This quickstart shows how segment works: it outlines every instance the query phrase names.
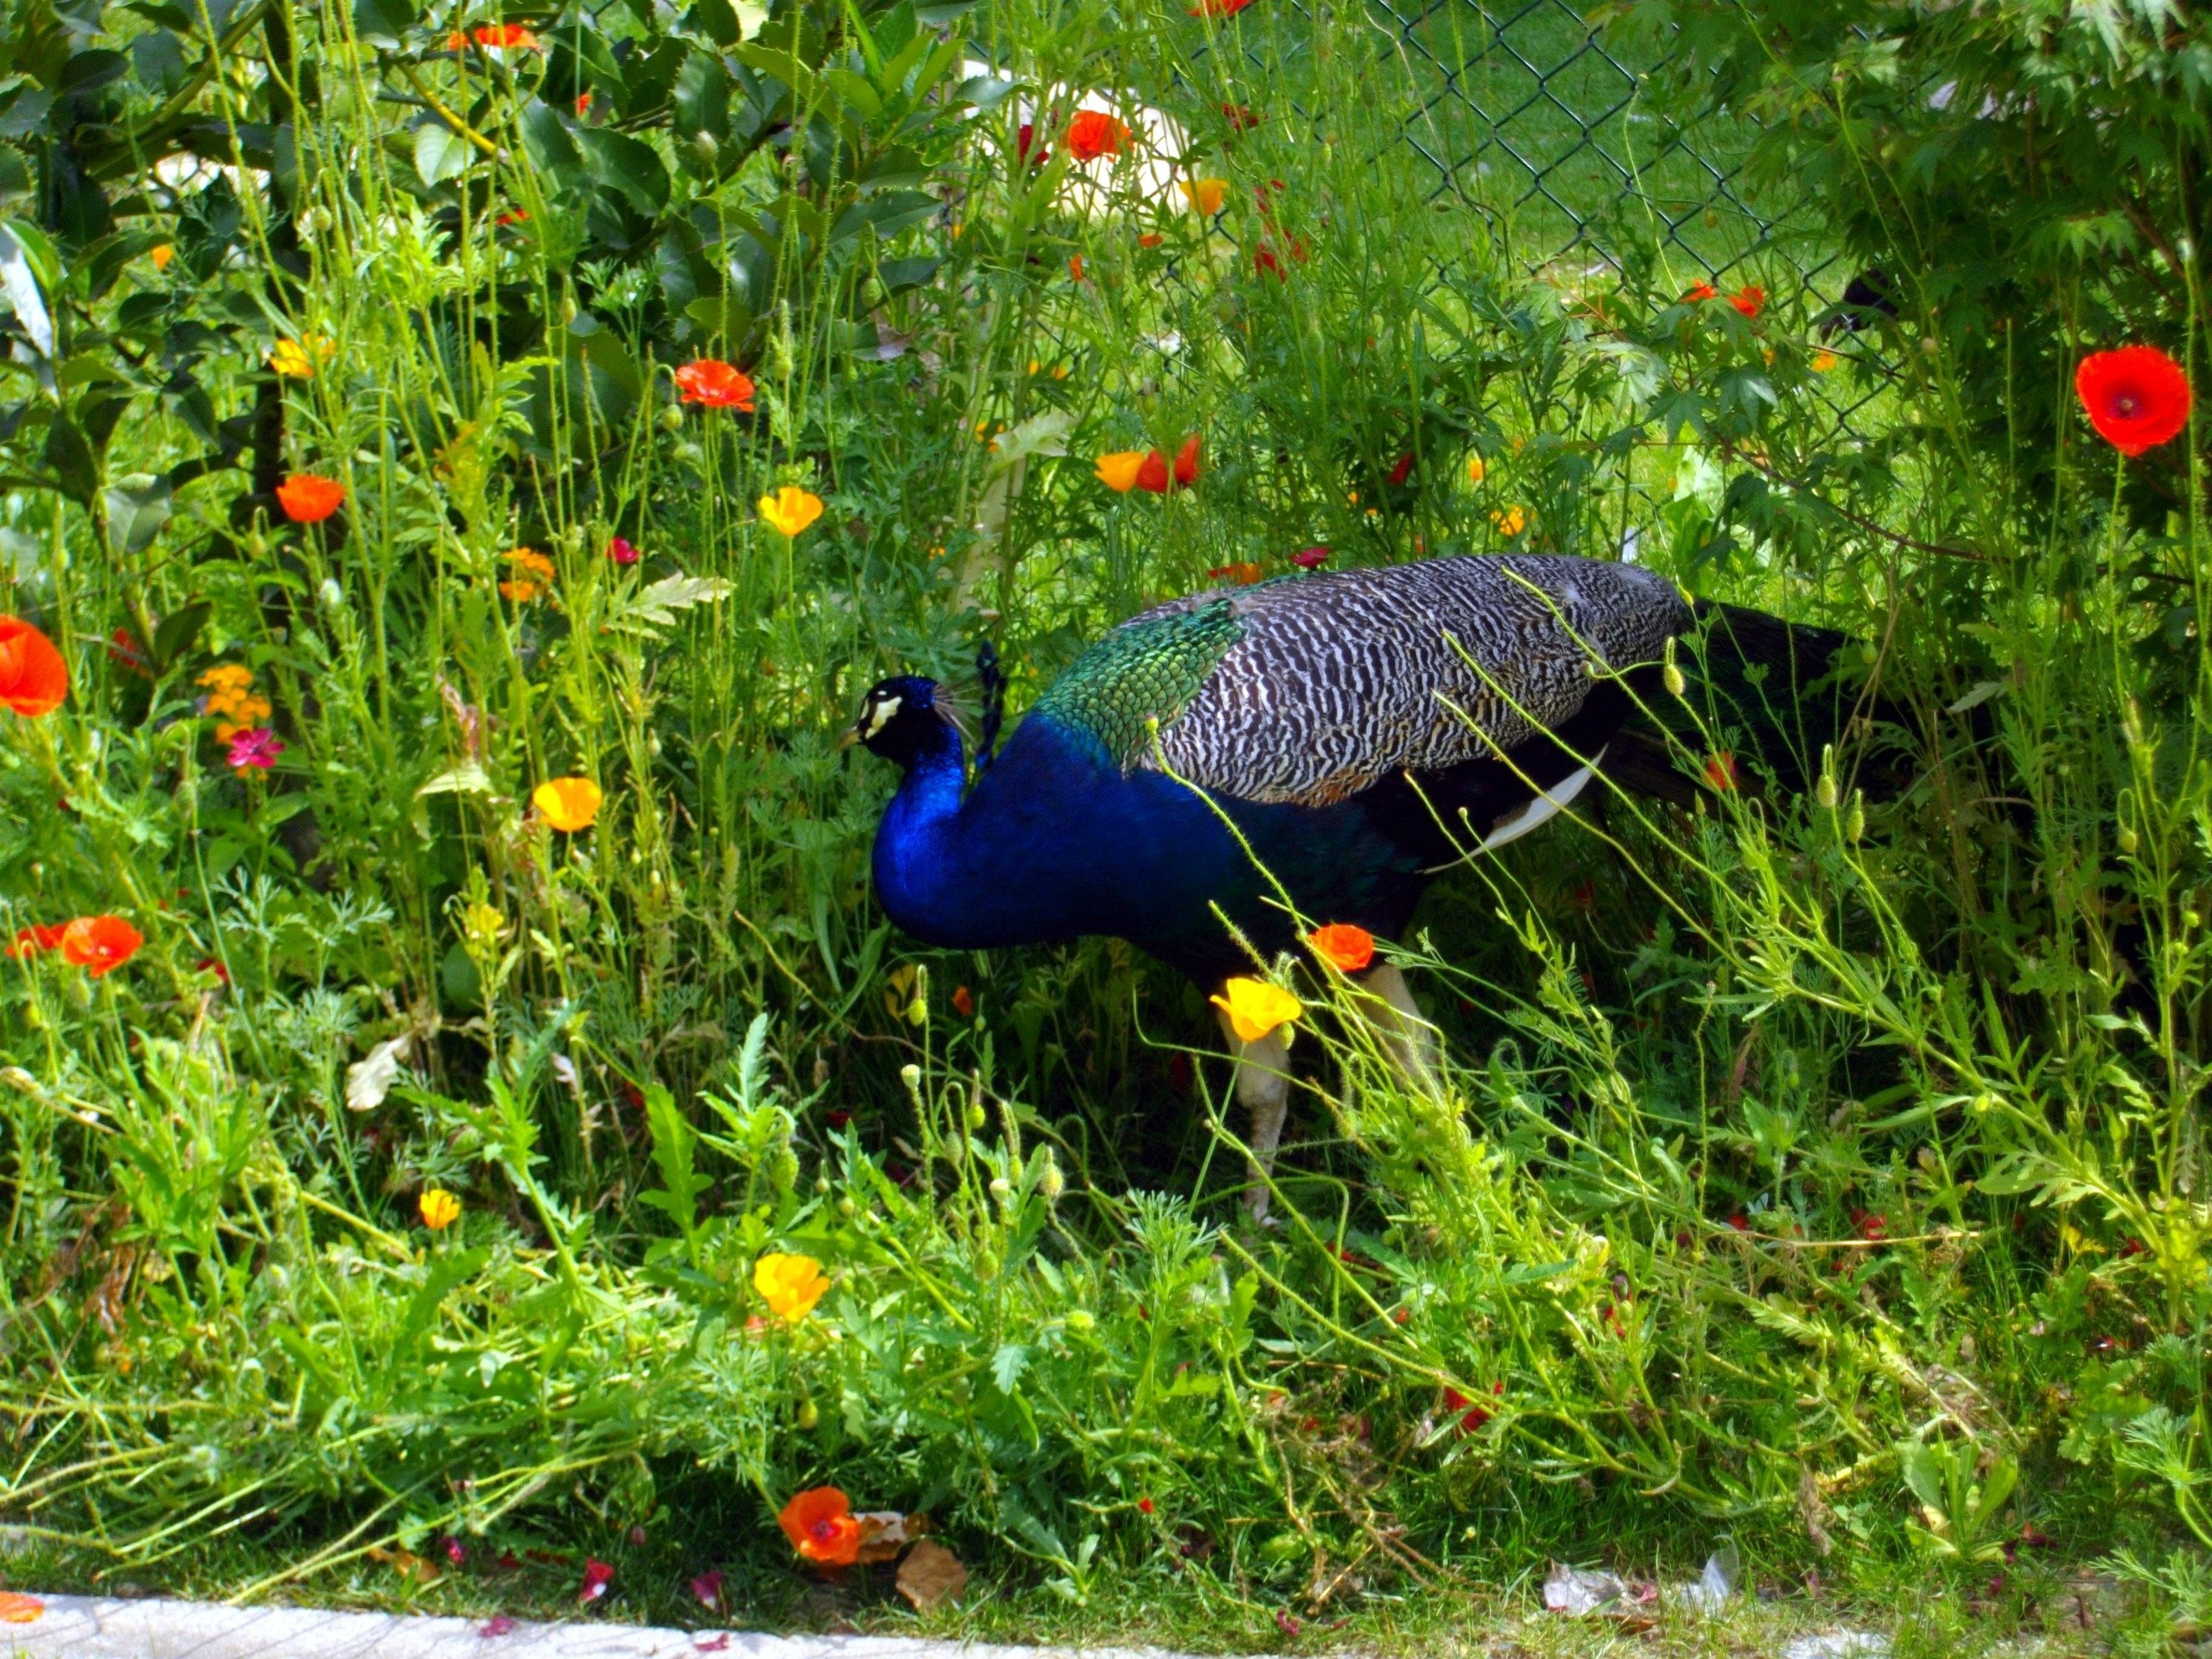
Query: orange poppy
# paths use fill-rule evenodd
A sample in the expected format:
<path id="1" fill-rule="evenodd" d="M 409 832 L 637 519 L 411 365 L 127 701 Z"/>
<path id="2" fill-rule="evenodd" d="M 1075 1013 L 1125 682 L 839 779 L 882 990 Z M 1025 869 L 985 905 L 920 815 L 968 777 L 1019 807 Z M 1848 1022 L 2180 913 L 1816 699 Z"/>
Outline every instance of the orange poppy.
<path id="1" fill-rule="evenodd" d="M 860 1540 L 860 1524 L 851 1512 L 846 1494 L 839 1488 L 825 1486 L 808 1489 L 795 1495 L 779 1514 L 779 1522 L 799 1555 L 820 1566 L 851 1565 L 858 1559 Z"/>
<path id="2" fill-rule="evenodd" d="M 276 489 L 279 502 L 288 518 L 295 523 L 311 524 L 327 520 L 346 500 L 347 488 L 337 480 L 311 473 L 293 473 Z"/>
<path id="3" fill-rule="evenodd" d="M 1705 780 L 1715 790 L 1725 793 L 1739 789 L 1740 783 L 1736 763 L 1732 751 L 1720 750 L 1710 755 L 1705 762 L 1703 770 Z"/>
<path id="4" fill-rule="evenodd" d="M 1079 283 L 1085 279 L 1085 267 L 1083 257 L 1079 254 L 1071 256 L 1068 261 L 1068 268 L 1072 279 Z"/>
<path id="5" fill-rule="evenodd" d="M 1764 289 L 1756 285 L 1747 285 L 1730 296 L 1729 304 L 1747 319 L 1756 319 L 1760 313 L 1765 301 Z"/>
<path id="6" fill-rule="evenodd" d="M 1254 584 L 1261 579 L 1262 572 L 1259 563 L 1247 561 L 1233 562 L 1224 566 L 1212 568 L 1209 570 L 1209 579 L 1216 580 L 1228 580 L 1241 586 Z"/>
<path id="7" fill-rule="evenodd" d="M 12 616 L 0 617 L 0 703 L 21 715 L 35 718 L 49 713 L 64 701 L 70 687 L 67 665 L 52 641 L 37 626 Z"/>
<path id="8" fill-rule="evenodd" d="M 684 403 L 718 408 L 733 408 L 746 413 L 755 412 L 755 385 L 750 377 L 727 362 L 706 357 L 684 365 L 673 374 Z"/>
<path id="9" fill-rule="evenodd" d="M 2077 393 L 2095 431 L 2124 454 L 2134 458 L 2176 437 L 2189 423 L 2192 398 L 2188 377 L 2179 363 L 2156 347 L 2136 345 L 2089 355 L 2080 363 L 2075 378 Z"/>
<path id="10" fill-rule="evenodd" d="M 1717 291 L 1711 283 L 1699 282 L 1680 297 L 1683 303 L 1697 303 L 1717 298 Z"/>
<path id="11" fill-rule="evenodd" d="M 1308 942 L 1321 958 L 1344 973 L 1357 973 L 1368 968 L 1375 957 L 1375 939 L 1368 931 L 1354 924 L 1338 923 L 1321 927 L 1308 936 Z"/>
<path id="12" fill-rule="evenodd" d="M 1131 135 L 1129 127 L 1108 112 L 1084 109 L 1074 115 L 1064 137 L 1069 152 L 1078 161 L 1087 162 L 1109 155 L 1119 154 Z"/>
<path id="13" fill-rule="evenodd" d="M 1200 3 L 1189 7 L 1189 15 L 1218 18 L 1234 15 L 1251 3 L 1253 0 L 1200 0 Z"/>
<path id="14" fill-rule="evenodd" d="M 64 927 L 59 945 L 66 961 L 88 969 L 93 979 L 101 978 L 131 958 L 143 943 L 143 935 L 123 918 L 111 915 L 76 918 Z"/>

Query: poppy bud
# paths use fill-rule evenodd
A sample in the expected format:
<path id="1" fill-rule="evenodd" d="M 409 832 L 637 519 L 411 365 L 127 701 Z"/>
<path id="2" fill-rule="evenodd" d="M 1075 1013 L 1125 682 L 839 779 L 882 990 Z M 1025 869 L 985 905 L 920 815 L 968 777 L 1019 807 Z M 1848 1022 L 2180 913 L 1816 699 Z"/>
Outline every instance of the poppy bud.
<path id="1" fill-rule="evenodd" d="M 815 1403 L 810 1399 L 802 1399 L 796 1410 L 794 1419 L 797 1426 L 803 1431 L 811 1431 L 817 1425 L 819 1419 L 819 1412 Z"/>
<path id="2" fill-rule="evenodd" d="M 981 1131 L 985 1126 L 988 1118 L 985 1109 L 979 1102 L 971 1102 L 967 1109 L 965 1116 L 966 1126 L 971 1132 Z"/>
<path id="3" fill-rule="evenodd" d="M 1089 1334 L 1095 1328 L 1096 1322 L 1094 1316 L 1085 1310 L 1079 1309 L 1066 1315 L 1064 1322 L 1066 1328 L 1072 1334 L 1079 1335 Z"/>
<path id="4" fill-rule="evenodd" d="M 1855 791 L 1844 827 L 1846 842 L 1856 846 L 1863 838 L 1865 829 L 1865 815 L 1862 792 Z"/>
<path id="5" fill-rule="evenodd" d="M 1670 638 L 1666 643 L 1662 681 L 1668 692 L 1678 699 L 1685 698 L 1686 691 L 1686 680 L 1674 660 L 1674 641 Z"/>
<path id="6" fill-rule="evenodd" d="M 2131 827 L 2124 827 L 2119 832 L 2117 839 L 2119 851 L 2124 854 L 2132 854 L 2138 849 L 2139 837 L 2136 831 Z"/>

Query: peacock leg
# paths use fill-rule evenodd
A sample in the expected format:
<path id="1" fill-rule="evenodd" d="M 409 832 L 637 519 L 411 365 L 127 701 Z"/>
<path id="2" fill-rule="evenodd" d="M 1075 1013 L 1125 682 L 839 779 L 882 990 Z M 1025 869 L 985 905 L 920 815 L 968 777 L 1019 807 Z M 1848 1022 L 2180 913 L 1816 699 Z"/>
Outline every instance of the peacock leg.
<path id="1" fill-rule="evenodd" d="M 1437 1082 L 1437 1040 L 1436 1029 L 1423 1015 L 1401 971 L 1395 963 L 1382 963 L 1364 975 L 1364 988 L 1370 995 L 1363 1000 L 1362 1012 L 1391 1057 L 1416 1090 L 1433 1091 Z"/>
<path id="2" fill-rule="evenodd" d="M 1220 1020 L 1234 1060 L 1235 1095 L 1249 1114 L 1249 1182 L 1246 1195 L 1247 1208 L 1255 1222 L 1266 1219 L 1271 1194 L 1267 1184 L 1285 1121 L 1289 1092 L 1288 1048 L 1279 1035 L 1273 1032 L 1258 1042 L 1246 1042 L 1237 1038 L 1224 1012 Z"/>

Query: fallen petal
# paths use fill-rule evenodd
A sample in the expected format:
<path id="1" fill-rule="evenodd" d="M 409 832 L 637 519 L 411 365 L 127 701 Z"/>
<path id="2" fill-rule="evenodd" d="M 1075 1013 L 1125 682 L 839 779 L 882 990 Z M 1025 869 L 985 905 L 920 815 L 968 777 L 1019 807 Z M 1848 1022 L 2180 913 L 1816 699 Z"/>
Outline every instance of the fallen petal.
<path id="1" fill-rule="evenodd" d="M 501 1613 L 494 1616 L 479 1628 L 479 1636 L 485 1638 L 496 1638 L 511 1632 L 516 1626 L 516 1620 L 509 1615 Z"/>
<path id="2" fill-rule="evenodd" d="M 1543 1586 L 1544 1604 L 1548 1610 L 1574 1617 L 1586 1616 L 1624 1597 L 1626 1587 L 1616 1575 L 1605 1571 L 1589 1571 L 1555 1563 Z"/>
<path id="3" fill-rule="evenodd" d="M 1796 1638 L 1784 1645 L 1779 1659 L 1886 1659 L 1892 1648 L 1887 1638 L 1871 1632 L 1847 1631 Z"/>

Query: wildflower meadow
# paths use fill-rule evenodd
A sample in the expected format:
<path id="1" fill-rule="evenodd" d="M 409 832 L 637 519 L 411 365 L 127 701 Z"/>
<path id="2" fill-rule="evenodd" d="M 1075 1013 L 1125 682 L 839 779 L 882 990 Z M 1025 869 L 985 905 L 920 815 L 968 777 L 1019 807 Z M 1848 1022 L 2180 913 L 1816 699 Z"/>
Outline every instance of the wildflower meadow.
<path id="1" fill-rule="evenodd" d="M 1710 1556 L 1735 1599 L 1875 1624 L 1906 1652 L 2175 1650 L 2212 1632 L 2212 1214 L 2203 1099 L 2212 1044 L 2212 585 L 2205 258 L 2212 241 L 2212 35 L 2176 0 L 1629 3 L 1529 15 L 1279 0 L 6 0 L 0 91 L 0 1619 L 70 1587 L 426 1608 L 686 1623 L 1099 1634 L 1218 1650 L 1445 1645 L 1457 1608 L 1541 1603 L 1554 1563 L 1613 1576 L 1594 1627 L 1625 1639 L 1670 1620 Z M 1779 762 L 1664 678 L 1680 794 L 1661 802 L 1594 784 L 1553 823 L 1443 873 L 1402 939 L 1319 915 L 1212 993 L 1116 939 L 975 951 L 928 946 L 888 920 L 870 857 L 896 772 L 846 735 L 878 681 L 927 676 L 982 759 L 1087 646 L 1161 601 L 1468 554 L 1574 554 L 1639 566 L 1687 594 L 1834 630 L 1845 723 Z M 1493 170 L 1435 94 L 1443 76 L 1474 101 L 1539 25 L 1636 66 L 1624 176 Z M 1287 1046 L 1288 1119 L 1256 1219 L 1229 1039 Z M 1689 134 L 1762 216 L 1686 210 L 1665 180 Z M 1376 969 L 1401 969 L 1434 1040 L 1414 1062 L 1372 1019 Z M 1604 246 L 1554 235 L 1561 191 Z"/>

